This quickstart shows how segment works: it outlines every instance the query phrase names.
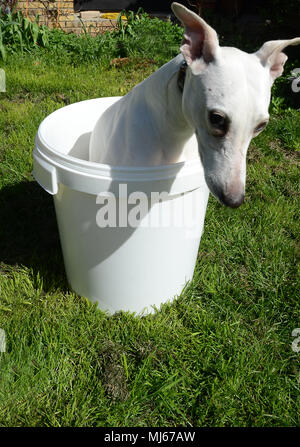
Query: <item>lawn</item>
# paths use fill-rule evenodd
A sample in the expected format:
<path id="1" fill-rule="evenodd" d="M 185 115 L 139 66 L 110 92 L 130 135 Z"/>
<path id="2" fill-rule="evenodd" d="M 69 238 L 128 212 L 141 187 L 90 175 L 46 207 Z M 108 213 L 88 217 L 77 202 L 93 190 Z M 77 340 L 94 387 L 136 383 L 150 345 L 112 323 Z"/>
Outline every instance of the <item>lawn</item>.
<path id="1" fill-rule="evenodd" d="M 300 424 L 300 354 L 292 351 L 292 330 L 300 326 L 299 277 L 299 159 L 300 111 L 291 109 L 272 116 L 268 128 L 251 143 L 248 155 L 246 202 L 237 210 L 225 208 L 210 196 L 194 278 L 182 295 L 155 313 L 141 318 L 129 313 L 105 314 L 85 298 L 72 293 L 66 281 L 52 200 L 34 181 L 31 174 L 34 139 L 39 123 L 51 112 L 69 103 L 102 96 L 123 95 L 158 67 L 148 60 L 119 67 L 95 63 L 74 65 L 65 63 L 56 64 L 38 55 L 10 57 L 4 65 L 7 79 L 7 93 L 0 93 L 0 326 L 6 333 L 6 352 L 0 353 L 0 426 L 294 426 Z"/>

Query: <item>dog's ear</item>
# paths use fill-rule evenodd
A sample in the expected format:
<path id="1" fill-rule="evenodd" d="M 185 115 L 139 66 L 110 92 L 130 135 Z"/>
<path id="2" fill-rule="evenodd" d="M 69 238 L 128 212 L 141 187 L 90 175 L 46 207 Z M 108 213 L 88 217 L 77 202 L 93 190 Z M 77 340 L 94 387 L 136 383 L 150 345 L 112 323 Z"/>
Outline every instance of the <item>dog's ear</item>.
<path id="1" fill-rule="evenodd" d="M 182 5 L 177 3 L 172 3 L 171 8 L 177 18 L 181 21 L 184 26 L 184 36 L 181 48 L 181 52 L 187 63 L 195 74 L 203 69 L 203 60 L 206 65 L 207 64 L 215 59 L 219 46 L 218 38 L 214 29 L 209 26 L 206 22 L 195 13 L 191 11 Z"/>
<path id="2" fill-rule="evenodd" d="M 290 45 L 296 45 L 300 44 L 300 38 L 293 38 L 295 39 L 269 41 L 264 44 L 255 54 L 260 60 L 263 66 L 269 68 L 272 82 L 283 73 L 283 68 L 286 61 L 288 57 L 281 51 L 286 47 Z"/>

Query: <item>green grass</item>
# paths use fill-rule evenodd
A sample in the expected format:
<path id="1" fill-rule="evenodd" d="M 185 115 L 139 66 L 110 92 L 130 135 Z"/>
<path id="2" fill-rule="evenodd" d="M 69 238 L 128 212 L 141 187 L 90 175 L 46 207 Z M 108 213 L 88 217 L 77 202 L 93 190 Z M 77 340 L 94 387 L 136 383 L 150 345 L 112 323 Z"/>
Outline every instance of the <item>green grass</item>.
<path id="1" fill-rule="evenodd" d="M 194 279 L 182 295 L 171 304 L 165 304 L 157 314 L 140 318 L 128 313 L 118 313 L 110 318 L 85 299 L 72 292 L 66 282 L 52 200 L 33 180 L 31 175 L 34 138 L 38 125 L 47 114 L 66 104 L 89 98 L 124 94 L 155 69 L 155 65 L 132 64 L 122 69 L 104 67 L 98 64 L 71 66 L 63 63 L 59 66 L 35 55 L 12 58 L 6 63 L 7 93 L 0 93 L 0 326 L 7 334 L 7 352 L 0 354 L 0 426 L 294 426 L 300 424 L 300 355 L 291 351 L 292 330 L 300 326 L 299 279 L 299 151 L 299 111 L 291 110 L 272 118 L 266 130 L 252 142 L 248 156 L 247 196 L 244 205 L 236 210 L 225 208 L 210 198 Z"/>

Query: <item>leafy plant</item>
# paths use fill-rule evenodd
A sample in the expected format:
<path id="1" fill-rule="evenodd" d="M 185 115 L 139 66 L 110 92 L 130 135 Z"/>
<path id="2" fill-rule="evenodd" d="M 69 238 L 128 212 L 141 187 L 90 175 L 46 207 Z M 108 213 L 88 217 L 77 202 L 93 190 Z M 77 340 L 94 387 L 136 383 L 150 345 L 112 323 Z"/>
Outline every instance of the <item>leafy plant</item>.
<path id="1" fill-rule="evenodd" d="M 170 21 L 166 22 L 156 18 L 151 18 L 140 9 L 138 13 L 122 11 L 118 19 L 118 29 L 94 36 L 93 38 L 86 28 L 80 36 L 72 33 L 68 34 L 61 30 L 57 29 L 51 30 L 48 35 L 49 41 L 46 52 L 52 54 L 56 61 L 60 60 L 67 61 L 74 65 L 85 63 L 100 62 L 107 65 L 113 58 L 131 57 L 135 59 L 150 59 L 154 60 L 159 64 L 165 63 L 179 52 L 179 47 L 182 37 L 182 28 L 177 25 L 173 25 Z M 126 16 L 126 23 L 121 19 Z"/>
<path id="2" fill-rule="evenodd" d="M 135 36 L 134 26 L 139 22 L 145 20 L 149 16 L 144 12 L 143 8 L 139 8 L 136 14 L 132 11 L 130 11 L 122 10 L 119 15 L 117 20 L 118 26 L 118 32 L 122 37 L 124 41 L 125 36 L 127 35 L 132 37 Z M 124 23 L 124 19 L 125 17 L 125 21 Z"/>
<path id="3" fill-rule="evenodd" d="M 279 114 L 283 111 L 284 107 L 284 98 L 283 98 L 279 96 L 272 96 L 270 107 L 271 112 L 275 114 Z"/>
<path id="4" fill-rule="evenodd" d="M 119 57 L 130 56 L 135 56 L 154 59 L 159 63 L 165 63 L 171 58 L 178 54 L 180 43 L 182 39 L 183 31 L 182 27 L 169 21 L 164 21 L 158 18 L 152 18 L 140 8 L 137 13 L 122 11 L 118 18 L 118 30 L 113 33 L 115 38 L 119 39 L 118 47 L 120 52 Z M 126 23 L 121 18 L 122 16 L 126 16 Z"/>
<path id="5" fill-rule="evenodd" d="M 33 21 L 32 21 L 25 17 L 23 15 L 20 11 L 16 12 L 4 12 L 0 11 L 0 53 L 3 60 L 5 60 L 8 52 L 12 53 L 18 51 L 24 52 L 24 50 L 28 51 L 35 46 L 39 46 L 46 47 L 49 42 L 49 36 L 50 30 L 45 26 L 40 26 L 38 22 L 38 17 Z"/>

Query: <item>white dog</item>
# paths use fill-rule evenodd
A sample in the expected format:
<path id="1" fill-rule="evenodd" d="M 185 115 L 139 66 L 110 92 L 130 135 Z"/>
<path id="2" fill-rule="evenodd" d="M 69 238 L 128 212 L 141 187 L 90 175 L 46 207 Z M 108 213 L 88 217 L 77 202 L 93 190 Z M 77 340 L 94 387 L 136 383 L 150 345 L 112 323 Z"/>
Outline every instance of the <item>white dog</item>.
<path id="1" fill-rule="evenodd" d="M 268 110 L 272 84 L 277 77 L 281 75 L 287 56 L 281 52 L 286 46 L 300 44 L 300 38 L 265 42 L 259 51 L 249 54 L 233 47 L 220 47 L 216 32 L 199 16 L 178 3 L 172 3 L 172 10 L 184 26 L 184 38 L 181 48 L 181 54 L 162 67 L 105 111 L 98 121 L 91 135 L 89 153 L 91 161 L 116 165 L 128 165 L 132 166 L 165 164 L 188 160 L 199 154 L 204 168 L 205 178 L 210 191 L 222 204 L 237 208 L 243 201 L 244 197 L 246 173 L 246 154 L 251 139 L 264 129 L 269 119 Z"/>

